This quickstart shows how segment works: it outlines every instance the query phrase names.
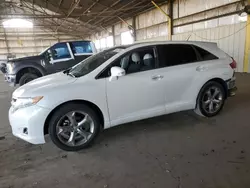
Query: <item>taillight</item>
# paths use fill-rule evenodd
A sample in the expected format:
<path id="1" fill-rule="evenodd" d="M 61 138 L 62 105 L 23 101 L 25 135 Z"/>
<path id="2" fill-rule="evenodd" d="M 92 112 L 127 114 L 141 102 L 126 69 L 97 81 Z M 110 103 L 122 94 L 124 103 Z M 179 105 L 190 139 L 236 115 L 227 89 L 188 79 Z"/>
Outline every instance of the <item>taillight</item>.
<path id="1" fill-rule="evenodd" d="M 235 60 L 232 58 L 233 62 L 231 63 L 230 64 L 230 65 L 232 69 L 236 69 L 237 68 L 237 64 Z"/>

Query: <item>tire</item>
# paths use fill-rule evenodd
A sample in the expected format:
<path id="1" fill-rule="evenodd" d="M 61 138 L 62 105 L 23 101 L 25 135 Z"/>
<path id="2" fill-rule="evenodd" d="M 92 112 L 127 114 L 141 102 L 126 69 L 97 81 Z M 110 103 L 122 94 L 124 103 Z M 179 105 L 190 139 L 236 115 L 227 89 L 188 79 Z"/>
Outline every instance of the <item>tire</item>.
<path id="1" fill-rule="evenodd" d="M 98 116 L 93 109 L 88 106 L 83 104 L 70 103 L 64 105 L 55 111 L 51 118 L 49 122 L 49 134 L 51 139 L 56 146 L 61 149 L 67 151 L 78 151 L 83 149 L 91 145 L 94 141 L 98 134 L 100 130 L 100 120 Z M 88 119 L 85 123 L 80 126 L 80 123 L 84 121 L 85 118 Z M 76 140 L 71 139 L 71 135 Z"/>
<path id="2" fill-rule="evenodd" d="M 225 101 L 226 97 L 224 96 L 226 95 L 224 87 L 219 83 L 215 81 L 210 81 L 204 85 L 200 91 L 200 92 L 197 99 L 197 103 L 195 111 L 198 115 L 201 115 L 207 117 L 212 117 L 217 115 L 223 108 Z"/>
<path id="3" fill-rule="evenodd" d="M 21 77 L 19 81 L 19 85 L 21 86 L 39 77 L 35 74 L 30 73 L 26 73 L 22 76 Z"/>

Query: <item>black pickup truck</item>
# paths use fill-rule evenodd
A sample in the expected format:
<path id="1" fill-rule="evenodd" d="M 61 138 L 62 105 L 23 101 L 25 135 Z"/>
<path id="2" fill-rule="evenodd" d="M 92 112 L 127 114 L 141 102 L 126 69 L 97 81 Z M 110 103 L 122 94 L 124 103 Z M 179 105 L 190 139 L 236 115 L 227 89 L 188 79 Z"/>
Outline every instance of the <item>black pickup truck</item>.
<path id="1" fill-rule="evenodd" d="M 5 79 L 11 86 L 15 86 L 16 84 L 23 85 L 28 82 L 42 76 L 54 73 L 65 70 L 73 66 L 95 53 L 96 53 L 96 49 L 93 42 L 84 40 L 86 41 L 79 41 L 63 42 L 57 43 L 43 51 L 39 55 L 9 60 L 6 64 L 2 64 L 0 69 L 4 73 Z"/>

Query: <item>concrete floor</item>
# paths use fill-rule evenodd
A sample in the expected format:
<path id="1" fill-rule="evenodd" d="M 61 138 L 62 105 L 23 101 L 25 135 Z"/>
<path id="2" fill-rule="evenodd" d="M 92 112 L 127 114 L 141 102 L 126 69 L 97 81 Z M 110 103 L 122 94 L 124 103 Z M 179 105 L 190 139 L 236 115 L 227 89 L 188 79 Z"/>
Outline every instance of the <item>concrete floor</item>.
<path id="1" fill-rule="evenodd" d="M 56 148 L 51 141 L 41 146 L 29 144 L 12 136 L 7 117 L 7 112 L 10 105 L 11 90 L 2 80 L 2 74 L 0 84 L 0 188 L 29 188 L 33 187 L 60 188 L 89 188 L 168 188 L 250 188 L 250 149 L 249 145 L 250 137 L 250 75 L 237 74 L 237 83 L 239 90 L 236 96 L 228 100 L 222 113 L 216 117 L 209 119 L 196 116 L 192 111 L 177 113 L 155 118 L 119 126 L 105 131 L 100 135 L 95 144 L 89 149 L 76 153 L 67 153 Z"/>

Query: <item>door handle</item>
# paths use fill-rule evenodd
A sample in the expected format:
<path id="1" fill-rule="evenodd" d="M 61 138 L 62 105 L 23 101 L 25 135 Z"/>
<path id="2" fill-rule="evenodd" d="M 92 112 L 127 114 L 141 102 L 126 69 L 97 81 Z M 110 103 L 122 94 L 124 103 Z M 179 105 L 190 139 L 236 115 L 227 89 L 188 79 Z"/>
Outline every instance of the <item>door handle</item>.
<path id="1" fill-rule="evenodd" d="M 196 69 L 196 71 L 203 72 L 201 71 L 205 71 L 209 68 L 205 66 L 198 66 Z"/>
<path id="2" fill-rule="evenodd" d="M 164 76 L 160 75 L 155 75 L 157 76 L 152 76 L 152 80 L 156 80 L 154 81 L 160 80 L 164 78 Z"/>

